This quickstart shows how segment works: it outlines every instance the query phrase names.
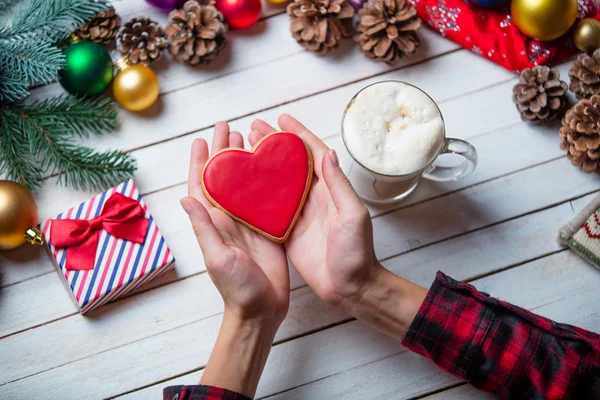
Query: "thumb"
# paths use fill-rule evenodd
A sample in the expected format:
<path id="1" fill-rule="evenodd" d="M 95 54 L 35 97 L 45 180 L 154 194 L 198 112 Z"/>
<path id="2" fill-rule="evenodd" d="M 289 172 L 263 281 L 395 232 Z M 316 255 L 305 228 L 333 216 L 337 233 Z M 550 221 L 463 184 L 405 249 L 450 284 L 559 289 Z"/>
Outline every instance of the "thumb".
<path id="1" fill-rule="evenodd" d="M 328 188 L 335 206 L 339 210 L 353 210 L 364 207 L 362 202 L 354 190 L 352 186 L 339 165 L 339 160 L 335 151 L 331 148 L 322 160 L 322 165 L 323 177 Z"/>
<path id="2" fill-rule="evenodd" d="M 224 245 L 222 237 L 214 225 L 208 212 L 205 208 L 199 201 L 192 197 L 183 197 L 180 202 L 184 210 L 189 216 L 194 232 L 203 254 L 205 257 L 211 252 L 215 251 Z"/>

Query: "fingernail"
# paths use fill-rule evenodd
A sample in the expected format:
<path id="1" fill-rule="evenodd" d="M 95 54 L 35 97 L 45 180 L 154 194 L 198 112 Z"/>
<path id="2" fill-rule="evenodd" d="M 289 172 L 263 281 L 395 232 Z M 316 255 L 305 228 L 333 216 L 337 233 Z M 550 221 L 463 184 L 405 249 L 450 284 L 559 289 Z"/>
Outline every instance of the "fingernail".
<path id="1" fill-rule="evenodd" d="M 339 166 L 339 161 L 336 151 L 332 149 L 329 150 L 329 155 L 332 162 L 335 167 Z"/>
<path id="2" fill-rule="evenodd" d="M 191 210 L 189 202 L 186 196 L 185 198 L 180 199 L 180 203 L 185 212 L 189 215 Z"/>

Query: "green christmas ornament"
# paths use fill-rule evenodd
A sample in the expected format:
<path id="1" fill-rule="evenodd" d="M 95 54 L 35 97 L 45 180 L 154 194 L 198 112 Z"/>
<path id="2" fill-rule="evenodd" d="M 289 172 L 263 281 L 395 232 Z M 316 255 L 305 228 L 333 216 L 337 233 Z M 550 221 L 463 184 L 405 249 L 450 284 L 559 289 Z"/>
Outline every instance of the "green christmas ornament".
<path id="1" fill-rule="evenodd" d="M 59 73 L 59 79 L 62 86 L 70 93 L 76 95 L 99 95 L 107 89 L 113 78 L 113 64 L 110 56 L 106 50 L 99 44 L 93 42 L 79 41 L 71 44 L 64 49 L 64 53 L 66 60 L 65 66 Z"/>

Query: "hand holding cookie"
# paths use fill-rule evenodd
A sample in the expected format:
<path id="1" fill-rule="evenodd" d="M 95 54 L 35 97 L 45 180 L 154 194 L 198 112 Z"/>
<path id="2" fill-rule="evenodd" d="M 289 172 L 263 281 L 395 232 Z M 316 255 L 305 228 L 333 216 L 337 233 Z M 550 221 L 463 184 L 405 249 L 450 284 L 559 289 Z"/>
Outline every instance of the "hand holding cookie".
<path id="1" fill-rule="evenodd" d="M 294 266 L 319 297 L 329 303 L 341 306 L 348 310 L 384 269 L 378 262 L 375 255 L 373 243 L 372 225 L 368 210 L 357 195 L 339 166 L 337 155 L 325 145 L 322 141 L 299 122 L 288 115 L 282 115 L 278 122 L 281 130 L 295 133 L 308 145 L 313 156 L 314 174 L 309 194 L 294 228 L 284 245 L 288 256 Z M 255 120 L 252 125 L 252 132 L 249 139 L 252 146 L 266 136 L 276 131 L 273 127 L 261 120 Z"/>
<path id="2" fill-rule="evenodd" d="M 209 157 L 207 142 L 198 138 L 193 144 L 192 149 L 188 187 L 188 197 L 182 199 L 182 205 L 189 216 L 204 257 L 208 273 L 224 299 L 225 307 L 225 316 L 258 325 L 269 324 L 277 328 L 286 315 L 289 302 L 289 274 L 286 256 L 282 246 L 267 239 L 255 231 L 232 219 L 221 210 L 213 206 L 205 196 L 202 189 L 201 180 L 202 172 Z M 228 124 L 221 122 L 215 125 L 211 153 L 215 154 L 227 147 L 243 149 L 243 138 L 239 132 L 230 132 Z"/>

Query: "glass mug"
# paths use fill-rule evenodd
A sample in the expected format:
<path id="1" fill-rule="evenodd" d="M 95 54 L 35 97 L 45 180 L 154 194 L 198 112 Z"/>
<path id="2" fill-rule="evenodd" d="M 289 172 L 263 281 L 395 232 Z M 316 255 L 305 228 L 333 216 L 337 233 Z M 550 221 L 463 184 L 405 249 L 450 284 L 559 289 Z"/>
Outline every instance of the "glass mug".
<path id="1" fill-rule="evenodd" d="M 348 178 L 355 190 L 363 200 L 377 204 L 388 204 L 402 200 L 412 193 L 422 178 L 440 182 L 457 180 L 471 173 L 476 167 L 478 158 L 476 149 L 469 143 L 459 139 L 445 137 L 445 125 L 444 128 L 444 137 L 439 150 L 429 163 L 423 168 L 404 175 L 388 175 L 376 172 L 364 166 L 352 153 L 345 138 L 344 125 L 346 114 L 359 94 L 366 89 L 372 86 L 384 83 L 397 83 L 411 86 L 428 96 L 435 105 L 443 122 L 443 117 L 437 104 L 429 95 L 419 88 L 406 82 L 391 80 L 385 80 L 367 86 L 354 95 L 346 107 L 342 119 L 342 138 L 347 151 L 352 158 L 352 162 L 347 173 Z M 465 158 L 458 166 L 445 166 L 435 165 L 435 161 L 442 154 L 455 154 Z"/>

